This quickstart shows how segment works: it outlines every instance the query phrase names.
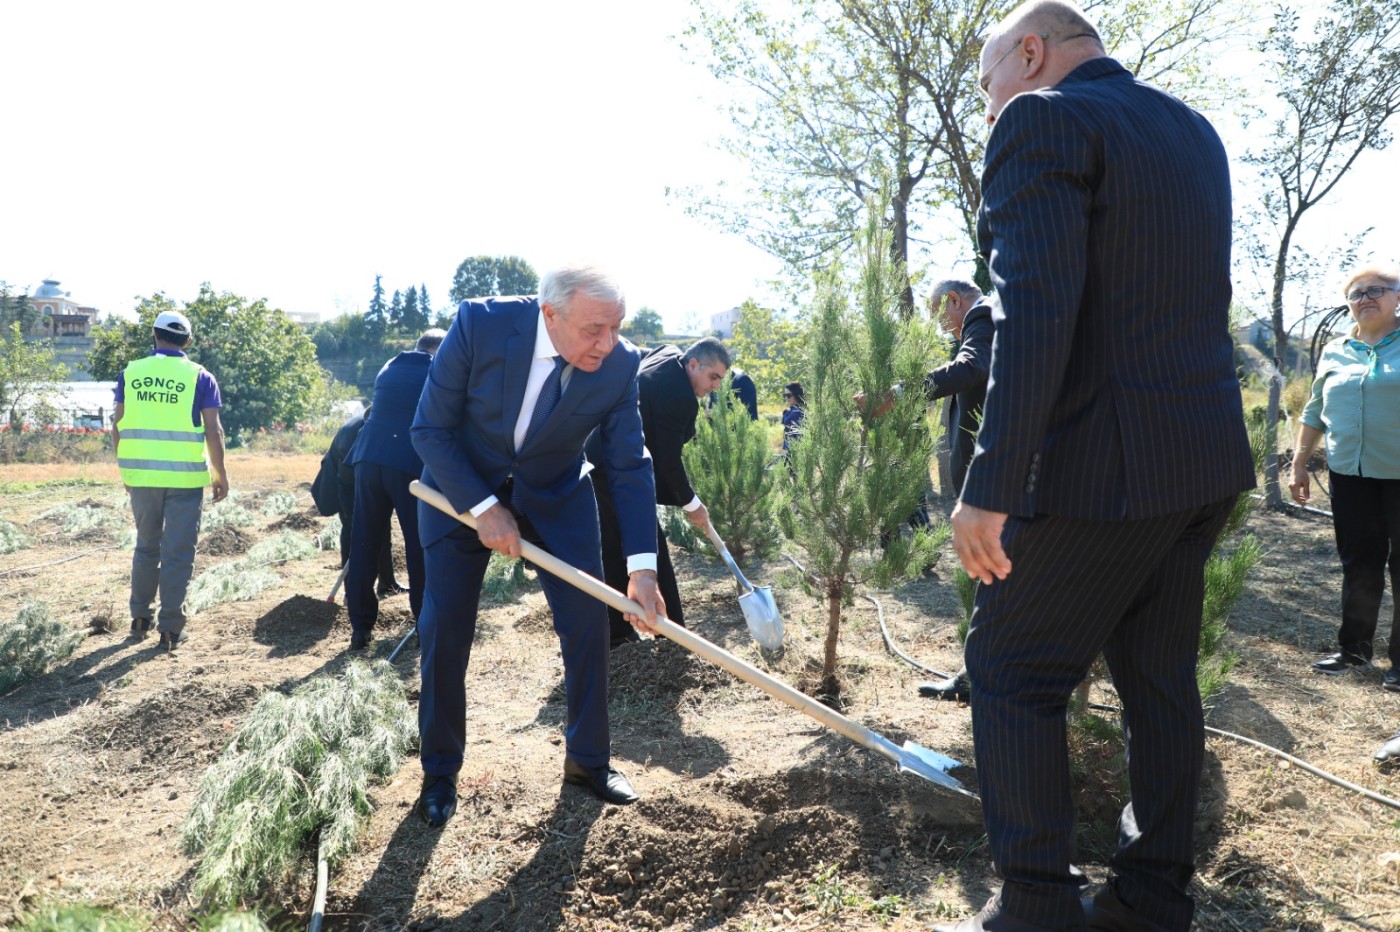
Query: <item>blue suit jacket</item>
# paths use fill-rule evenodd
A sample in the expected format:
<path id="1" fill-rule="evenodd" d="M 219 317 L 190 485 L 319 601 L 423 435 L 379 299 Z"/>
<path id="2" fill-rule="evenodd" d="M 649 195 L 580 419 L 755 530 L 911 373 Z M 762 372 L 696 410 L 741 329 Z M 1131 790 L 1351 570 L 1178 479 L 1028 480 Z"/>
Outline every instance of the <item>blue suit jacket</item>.
<path id="1" fill-rule="evenodd" d="M 413 446 L 410 433 L 418 403 L 433 357 L 426 352 L 409 351 L 400 353 L 388 362 L 376 376 L 371 410 L 344 464 L 349 465 L 364 461 L 387 466 L 416 476 L 422 472 L 423 463 Z"/>
<path id="2" fill-rule="evenodd" d="M 553 554 L 575 565 L 596 565 L 601 554 L 597 508 L 591 483 L 582 479 L 583 447 L 589 433 L 598 428 L 626 554 L 656 552 L 655 496 L 651 462 L 644 445 L 638 405 L 637 374 L 641 356 L 637 349 L 623 339 L 595 372 L 573 371 L 568 386 L 539 435 L 521 450 L 514 449 L 514 428 L 522 405 L 539 323 L 539 304 L 534 298 L 511 297 L 464 301 L 432 365 L 412 427 L 413 443 L 424 463 L 423 482 L 442 491 L 458 511 L 463 513 L 499 491 L 512 475 L 520 506 Z M 420 539 L 426 548 L 461 524 L 426 505 L 420 509 Z"/>
<path id="3" fill-rule="evenodd" d="M 1226 154 L 1211 124 L 1180 101 L 1135 79 L 1112 58 L 1084 62 L 1054 87 L 1014 97 L 994 125 L 986 150 L 978 234 L 996 289 L 992 302 L 995 333 L 984 415 L 961 500 L 976 507 L 1021 516 L 1044 514 L 1087 520 L 1141 519 L 1220 501 L 1255 484 L 1228 326 L 1230 298 L 1231 192 Z"/>

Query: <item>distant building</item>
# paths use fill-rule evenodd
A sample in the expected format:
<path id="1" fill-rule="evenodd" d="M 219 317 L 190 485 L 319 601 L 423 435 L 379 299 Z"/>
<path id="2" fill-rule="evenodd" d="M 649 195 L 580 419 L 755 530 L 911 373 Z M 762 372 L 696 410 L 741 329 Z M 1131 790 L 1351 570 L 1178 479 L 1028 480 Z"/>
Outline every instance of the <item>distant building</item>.
<path id="1" fill-rule="evenodd" d="M 59 280 L 45 279 L 39 288 L 29 298 L 29 302 L 38 314 L 27 336 L 42 338 L 76 337 L 87 338 L 93 325 L 97 323 L 99 312 L 96 308 L 80 305 L 71 299 L 70 293 L 60 289 Z"/>
<path id="2" fill-rule="evenodd" d="M 727 339 L 733 336 L 734 328 L 740 317 L 741 308 L 735 307 L 728 310 L 711 315 L 709 331 L 722 339 Z"/>
<path id="3" fill-rule="evenodd" d="M 304 328 L 308 328 L 319 323 L 321 319 L 319 314 L 315 312 L 303 311 L 283 311 L 284 315 L 292 322 Z"/>

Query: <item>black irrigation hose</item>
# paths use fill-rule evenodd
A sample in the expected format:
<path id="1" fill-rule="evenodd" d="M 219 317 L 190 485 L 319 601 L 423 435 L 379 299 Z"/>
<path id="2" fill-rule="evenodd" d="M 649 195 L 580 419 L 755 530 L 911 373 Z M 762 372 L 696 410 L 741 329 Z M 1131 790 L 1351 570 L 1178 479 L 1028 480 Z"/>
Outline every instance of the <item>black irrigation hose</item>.
<path id="1" fill-rule="evenodd" d="M 1206 726 L 1205 731 L 1211 734 L 1236 740 L 1258 748 L 1276 756 L 1309 773 L 1337 786 L 1354 792 L 1374 801 L 1394 809 L 1400 809 L 1400 801 L 1383 795 L 1335 776 L 1281 750 L 1245 736 Z M 887 647 L 900 658 L 920 669 L 946 679 L 948 674 L 940 673 L 912 659 L 894 644 L 885 623 L 882 606 L 876 599 L 868 595 L 861 596 L 875 605 L 881 633 Z M 1122 709 L 1112 706 L 1092 703 L 1088 706 L 1095 710 L 1121 714 Z M 782 555 L 805 573 L 800 564 L 789 555 Z"/>

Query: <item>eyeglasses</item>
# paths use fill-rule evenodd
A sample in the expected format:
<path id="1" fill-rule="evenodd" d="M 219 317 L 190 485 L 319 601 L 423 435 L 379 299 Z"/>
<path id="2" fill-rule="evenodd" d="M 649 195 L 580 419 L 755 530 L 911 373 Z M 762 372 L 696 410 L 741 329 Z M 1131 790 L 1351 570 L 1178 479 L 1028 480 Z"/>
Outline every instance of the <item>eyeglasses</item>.
<path id="1" fill-rule="evenodd" d="M 1021 41 L 1018 41 L 993 63 L 980 78 L 979 85 L 983 96 L 989 98 L 988 88 L 991 75 L 995 69 L 1022 45 Z M 1100 39 L 1095 33 L 1077 33 L 1055 41 L 1063 43 L 1082 38 Z M 1050 42 L 1049 33 L 1039 33 L 1039 38 L 1044 42 Z"/>
<path id="2" fill-rule="evenodd" d="M 1400 288 L 1389 286 L 1382 286 L 1378 285 L 1363 289 L 1356 289 L 1346 294 L 1346 300 L 1350 303 L 1357 303 L 1364 299 L 1377 299 L 1387 292 L 1392 291 L 1400 291 Z"/>

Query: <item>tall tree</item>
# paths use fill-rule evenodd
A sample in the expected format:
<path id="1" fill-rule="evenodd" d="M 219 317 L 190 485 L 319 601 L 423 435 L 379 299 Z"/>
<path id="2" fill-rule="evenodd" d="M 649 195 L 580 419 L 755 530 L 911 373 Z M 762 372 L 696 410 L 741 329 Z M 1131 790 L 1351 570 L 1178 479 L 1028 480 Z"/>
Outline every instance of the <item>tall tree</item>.
<path id="1" fill-rule="evenodd" d="M 985 109 L 978 88 L 980 46 L 987 31 L 1014 6 L 1017 0 L 795 0 L 770 14 L 760 0 L 695 0 L 695 16 L 683 39 L 687 52 L 704 61 L 717 77 L 742 91 L 729 113 L 736 132 L 721 144 L 751 167 L 752 182 L 736 195 L 683 190 L 690 211 L 741 234 L 786 262 L 798 278 L 850 246 L 867 195 L 881 184 L 874 167 L 887 165 L 892 173 L 891 254 L 913 271 L 930 241 L 959 244 L 968 261 L 973 262 Z M 1248 5 L 1221 0 L 1098 0 L 1085 6 L 1096 17 L 1110 52 L 1139 73 L 1191 100 L 1222 92 L 1205 65 L 1211 46 L 1235 30 L 1249 14 Z M 900 294 L 905 314 L 914 308 L 908 286 Z M 979 266 L 979 282 L 988 288 L 985 269 Z"/>
<path id="2" fill-rule="evenodd" d="M 795 379 L 802 364 L 802 326 L 772 308 L 761 307 L 748 299 L 739 309 L 739 316 L 728 344 L 738 365 L 753 379 L 760 401 L 776 402 L 784 385 Z"/>
<path id="3" fill-rule="evenodd" d="M 376 274 L 372 296 L 368 309 L 365 314 L 366 328 L 371 338 L 377 341 L 383 337 L 387 330 L 390 322 L 389 315 L 389 309 L 384 299 L 385 294 L 382 284 L 382 275 Z"/>
<path id="4" fill-rule="evenodd" d="M 18 429 L 23 422 L 23 413 L 50 407 L 50 399 L 67 375 L 67 367 L 58 362 L 50 340 L 26 341 L 19 321 L 15 320 L 0 329 L 0 410 L 6 413 L 11 427 Z"/>
<path id="5" fill-rule="evenodd" d="M 435 319 L 435 313 L 425 284 L 421 283 L 418 290 L 419 298 L 419 305 L 425 327 Z"/>
<path id="6" fill-rule="evenodd" d="M 665 337 L 663 320 L 658 312 L 648 307 L 643 307 L 634 314 L 628 316 L 622 327 L 622 332 L 630 340 L 647 345 L 663 341 Z"/>
<path id="7" fill-rule="evenodd" d="M 538 287 L 538 276 L 528 262 L 517 256 L 496 257 L 481 255 L 462 260 L 454 274 L 450 298 L 454 305 L 466 299 L 503 295 L 522 295 L 535 293 Z"/>
<path id="8" fill-rule="evenodd" d="M 41 315 L 25 293 L 12 293 L 12 287 L 6 282 L 0 279 L 0 329 L 8 329 L 11 323 L 18 323 L 22 334 L 34 333 L 34 327 Z"/>
<path id="9" fill-rule="evenodd" d="M 388 317 L 391 327 L 395 329 L 402 329 L 404 326 L 404 299 L 402 293 L 396 289 L 393 293 L 389 306 Z"/>
<path id="10" fill-rule="evenodd" d="M 419 294 L 416 286 L 410 286 L 404 295 L 400 326 L 404 330 L 415 333 L 420 332 L 427 327 L 428 316 L 420 304 Z"/>
<path id="11" fill-rule="evenodd" d="M 1306 212 L 1327 198 L 1365 150 L 1384 150 L 1393 138 L 1387 126 L 1400 108 L 1400 5 L 1366 0 L 1333 0 L 1328 13 L 1315 21 L 1309 38 L 1300 38 L 1299 12 L 1281 5 L 1261 47 L 1282 110 L 1265 145 L 1247 154 L 1246 161 L 1258 167 L 1267 183 L 1260 204 L 1277 231 L 1278 241 L 1272 255 L 1271 307 L 1276 357 L 1285 368 L 1289 359 L 1289 333 L 1284 321 L 1285 295 L 1296 234 Z M 1272 508 L 1282 505 L 1276 440 L 1265 465 L 1266 501 Z M 1277 430 L 1280 378 L 1271 379 L 1268 415 L 1273 432 Z"/>

